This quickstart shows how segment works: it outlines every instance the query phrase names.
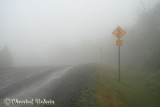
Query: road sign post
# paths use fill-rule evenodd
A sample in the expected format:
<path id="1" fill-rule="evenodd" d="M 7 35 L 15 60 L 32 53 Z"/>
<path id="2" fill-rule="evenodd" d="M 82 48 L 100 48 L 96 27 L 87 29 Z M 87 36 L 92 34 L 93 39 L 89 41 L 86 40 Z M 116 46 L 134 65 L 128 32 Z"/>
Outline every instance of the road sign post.
<path id="1" fill-rule="evenodd" d="M 120 46 L 122 46 L 122 40 L 120 40 L 125 34 L 126 32 L 119 26 L 111 33 L 119 40 L 116 40 L 116 46 L 118 46 L 118 73 L 119 71 L 118 79 L 120 82 Z"/>
<path id="2" fill-rule="evenodd" d="M 119 82 L 120 80 L 120 46 L 118 46 L 118 54 L 119 60 L 118 64 L 119 62 L 119 68 L 118 66 L 119 70 Z"/>
<path id="3" fill-rule="evenodd" d="M 103 52 L 101 52 L 101 65 L 102 63 L 102 58 Z"/>
<path id="4" fill-rule="evenodd" d="M 103 52 L 103 48 L 99 48 L 99 49 L 101 56 L 101 63 L 102 65 L 102 60 Z"/>

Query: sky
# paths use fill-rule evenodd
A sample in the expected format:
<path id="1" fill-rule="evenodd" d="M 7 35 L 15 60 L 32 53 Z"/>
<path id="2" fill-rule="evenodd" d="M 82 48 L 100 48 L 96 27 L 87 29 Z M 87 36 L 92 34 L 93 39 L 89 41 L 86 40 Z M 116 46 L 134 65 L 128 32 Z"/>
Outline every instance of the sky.
<path id="1" fill-rule="evenodd" d="M 145 10 L 152 9 L 160 0 L 0 0 L 0 46 L 1 50 L 6 44 L 10 50 L 12 54 L 16 66 L 33 65 L 49 65 L 47 64 L 56 65 L 70 64 L 85 63 L 99 63 L 99 53 L 98 48 L 103 47 L 106 53 L 115 49 L 115 45 L 114 42 L 116 38 L 112 35 L 112 31 L 118 26 L 120 26 L 127 31 L 127 28 L 134 25 L 137 18 L 139 14 Z"/>

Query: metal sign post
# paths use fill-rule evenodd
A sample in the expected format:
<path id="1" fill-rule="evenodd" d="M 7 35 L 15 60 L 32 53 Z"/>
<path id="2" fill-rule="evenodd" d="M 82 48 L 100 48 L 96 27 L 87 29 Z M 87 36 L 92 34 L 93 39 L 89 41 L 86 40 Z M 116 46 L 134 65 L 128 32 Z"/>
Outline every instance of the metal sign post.
<path id="1" fill-rule="evenodd" d="M 103 48 L 99 48 L 99 50 L 101 54 L 101 63 L 102 65 L 102 60 L 103 52 Z"/>
<path id="2" fill-rule="evenodd" d="M 120 80 L 120 46 L 118 46 L 118 49 L 119 53 L 118 51 L 119 61 L 119 82 Z"/>
<path id="3" fill-rule="evenodd" d="M 119 74 L 118 77 L 119 79 L 118 80 L 120 81 L 120 46 L 122 46 L 122 40 L 120 40 L 124 35 L 126 33 L 119 25 L 112 33 L 113 35 L 117 37 L 118 40 L 116 40 L 116 46 L 118 46 L 118 70 Z"/>

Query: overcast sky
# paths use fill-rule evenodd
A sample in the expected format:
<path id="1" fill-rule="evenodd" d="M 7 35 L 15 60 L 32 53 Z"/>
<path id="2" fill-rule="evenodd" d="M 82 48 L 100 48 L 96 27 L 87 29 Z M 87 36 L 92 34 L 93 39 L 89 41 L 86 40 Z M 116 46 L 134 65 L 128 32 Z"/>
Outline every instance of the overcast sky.
<path id="1" fill-rule="evenodd" d="M 28 64 L 26 63 L 34 64 L 38 62 L 43 63 L 66 64 L 75 63 L 82 60 L 83 55 L 83 61 L 96 62 L 98 59 L 98 51 L 96 55 L 96 52 L 101 45 L 106 49 L 113 48 L 108 46 L 104 46 L 104 41 L 110 45 L 114 38 L 112 32 L 118 25 L 127 30 L 127 28 L 133 25 L 138 15 L 142 12 L 144 8 L 147 10 L 153 8 L 155 4 L 157 4 L 159 0 L 0 0 L 0 48 L 2 48 L 6 43 L 13 55 L 15 59 L 17 65 L 23 64 L 22 65 Z M 95 52 L 91 58 L 90 54 L 94 52 Z M 91 52 L 87 52 L 88 49 Z"/>

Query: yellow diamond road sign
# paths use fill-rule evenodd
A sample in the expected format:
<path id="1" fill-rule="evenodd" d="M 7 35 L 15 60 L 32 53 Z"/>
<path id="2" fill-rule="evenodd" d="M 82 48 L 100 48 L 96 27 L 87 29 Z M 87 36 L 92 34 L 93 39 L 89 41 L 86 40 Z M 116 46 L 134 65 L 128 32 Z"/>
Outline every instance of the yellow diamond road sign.
<path id="1" fill-rule="evenodd" d="M 124 36 L 126 32 L 119 26 L 111 33 L 118 38 L 119 39 L 120 39 Z"/>

